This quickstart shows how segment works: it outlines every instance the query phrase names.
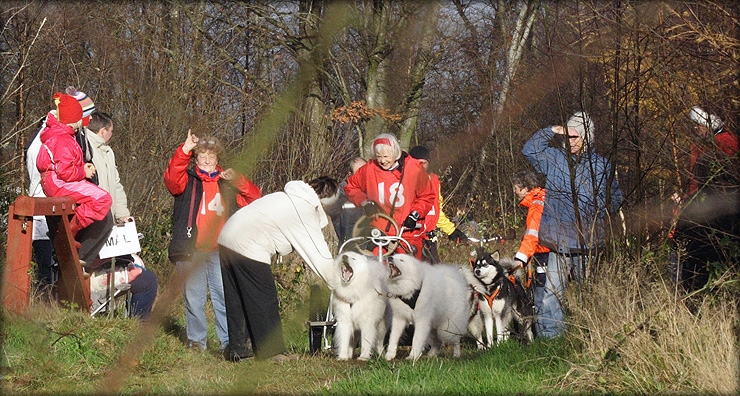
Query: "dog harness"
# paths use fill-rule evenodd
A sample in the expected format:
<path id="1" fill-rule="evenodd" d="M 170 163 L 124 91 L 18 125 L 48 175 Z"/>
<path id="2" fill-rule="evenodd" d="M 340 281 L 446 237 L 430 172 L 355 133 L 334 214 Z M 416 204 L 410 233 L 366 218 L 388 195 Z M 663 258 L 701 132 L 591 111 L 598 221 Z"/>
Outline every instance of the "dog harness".
<path id="1" fill-rule="evenodd" d="M 421 288 L 418 288 L 410 298 L 400 298 L 400 296 L 399 295 L 399 299 L 407 305 L 413 310 L 414 309 L 420 293 Z"/>
<path id="2" fill-rule="evenodd" d="M 494 300 L 500 291 L 501 287 L 501 285 L 499 285 L 494 291 L 491 295 L 488 295 L 475 289 L 475 293 L 476 297 L 480 299 L 482 295 L 487 301 L 490 309 L 492 306 Z"/>
<path id="3" fill-rule="evenodd" d="M 418 289 L 416 289 L 411 297 L 407 298 L 402 298 L 401 296 L 397 295 L 393 295 L 389 293 L 388 296 L 390 298 L 397 298 L 401 301 L 403 302 L 413 310 L 415 308 L 418 298 L 419 297 L 422 285 L 420 285 Z"/>
<path id="4" fill-rule="evenodd" d="M 524 265 L 520 263 L 513 269 L 511 274 L 508 275 L 509 280 L 515 285 L 516 285 L 516 278 L 513 274 L 513 271 L 515 271 L 520 268 L 525 269 L 526 278 L 524 284 L 522 285 L 526 288 L 530 288 L 532 282 L 533 276 L 533 271 L 530 265 L 527 269 L 524 268 Z"/>

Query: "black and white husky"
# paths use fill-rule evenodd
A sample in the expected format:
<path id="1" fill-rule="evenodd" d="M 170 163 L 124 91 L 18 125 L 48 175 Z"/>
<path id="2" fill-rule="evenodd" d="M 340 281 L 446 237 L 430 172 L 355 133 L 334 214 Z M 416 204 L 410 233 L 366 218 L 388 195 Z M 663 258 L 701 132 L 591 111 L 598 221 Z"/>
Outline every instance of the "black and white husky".
<path id="1" fill-rule="evenodd" d="M 520 340 L 525 342 L 532 341 L 533 310 L 523 286 L 510 275 L 510 271 L 518 267 L 515 261 L 511 259 L 501 259 L 498 250 L 492 254 L 479 250 L 475 260 L 471 262 L 471 269 L 463 271 L 472 291 L 470 295 L 470 316 L 468 329 L 472 336 L 476 338 L 479 349 L 492 347 L 494 342 L 493 334 L 495 325 L 497 342 L 507 340 L 514 323 L 518 326 Z M 483 341 L 483 333 L 485 329 L 486 342 Z"/>

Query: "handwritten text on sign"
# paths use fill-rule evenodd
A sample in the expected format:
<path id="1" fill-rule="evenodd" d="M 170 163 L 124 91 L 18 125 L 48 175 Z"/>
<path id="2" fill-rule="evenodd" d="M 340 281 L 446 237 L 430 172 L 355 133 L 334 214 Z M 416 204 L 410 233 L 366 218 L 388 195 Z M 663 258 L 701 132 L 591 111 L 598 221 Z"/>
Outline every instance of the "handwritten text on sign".
<path id="1" fill-rule="evenodd" d="M 141 252 L 141 249 L 136 228 L 135 222 L 131 221 L 132 222 L 127 222 L 122 225 L 115 225 L 105 244 L 101 250 L 99 256 L 102 259 Z"/>

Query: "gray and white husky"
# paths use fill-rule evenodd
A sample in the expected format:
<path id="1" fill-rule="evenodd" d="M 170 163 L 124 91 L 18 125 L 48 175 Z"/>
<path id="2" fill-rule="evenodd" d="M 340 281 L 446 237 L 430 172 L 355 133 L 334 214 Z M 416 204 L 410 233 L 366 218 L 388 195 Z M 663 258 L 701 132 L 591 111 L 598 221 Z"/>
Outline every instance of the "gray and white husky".
<path id="1" fill-rule="evenodd" d="M 408 359 L 416 360 L 420 358 L 425 347 L 430 345 L 429 356 L 435 356 L 443 345 L 453 346 L 453 357 L 459 357 L 461 353 L 460 339 L 467 333 L 468 309 L 467 302 L 469 290 L 465 279 L 458 267 L 444 264 L 431 265 L 406 254 L 394 254 L 388 258 L 388 273 L 387 286 L 392 315 L 391 329 L 385 358 L 390 361 L 396 357 L 399 340 L 405 328 L 411 324 L 415 325 L 411 349 Z"/>
<path id="2" fill-rule="evenodd" d="M 496 342 L 507 340 L 514 323 L 517 324 L 520 339 L 524 342 L 532 341 L 533 310 L 523 286 L 510 275 L 510 271 L 518 267 L 515 261 L 511 259 L 501 258 L 498 250 L 491 254 L 480 249 L 475 260 L 471 262 L 471 268 L 463 271 L 472 291 L 470 295 L 470 315 L 468 330 L 476 340 L 479 349 L 492 347 L 494 342 L 494 323 L 496 331 Z M 486 337 L 485 344 L 483 338 L 484 330 Z"/>

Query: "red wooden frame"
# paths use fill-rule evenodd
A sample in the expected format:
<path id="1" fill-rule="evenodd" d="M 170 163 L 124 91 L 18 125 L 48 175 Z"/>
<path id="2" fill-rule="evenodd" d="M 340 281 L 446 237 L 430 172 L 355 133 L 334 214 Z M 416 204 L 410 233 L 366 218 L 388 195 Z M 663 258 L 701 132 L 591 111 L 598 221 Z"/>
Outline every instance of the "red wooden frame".
<path id="1" fill-rule="evenodd" d="M 30 293 L 30 266 L 34 215 L 42 215 L 46 216 L 50 234 L 59 264 L 59 276 L 57 287 L 59 299 L 76 304 L 84 310 L 89 311 L 91 304 L 89 280 L 83 275 L 70 227 L 70 219 L 74 215 L 75 203 L 72 197 L 38 198 L 19 196 L 9 208 L 8 221 L 8 234 L 5 265 L 1 292 L 5 308 L 14 312 L 23 313 L 29 303 Z"/>

